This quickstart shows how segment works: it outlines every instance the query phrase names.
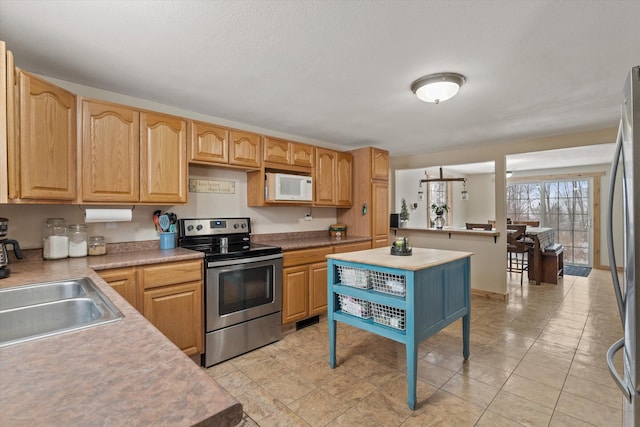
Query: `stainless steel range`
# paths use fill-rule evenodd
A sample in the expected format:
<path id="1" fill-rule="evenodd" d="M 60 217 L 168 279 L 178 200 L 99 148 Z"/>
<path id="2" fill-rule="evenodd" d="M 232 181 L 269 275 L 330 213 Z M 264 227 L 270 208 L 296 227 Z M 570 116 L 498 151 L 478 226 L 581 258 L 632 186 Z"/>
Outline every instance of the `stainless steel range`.
<path id="1" fill-rule="evenodd" d="M 251 243 L 250 218 L 193 218 L 180 220 L 178 246 L 189 249 L 205 252 L 205 353 L 201 363 L 207 367 L 281 339 L 282 275 L 282 250 L 278 247 Z"/>

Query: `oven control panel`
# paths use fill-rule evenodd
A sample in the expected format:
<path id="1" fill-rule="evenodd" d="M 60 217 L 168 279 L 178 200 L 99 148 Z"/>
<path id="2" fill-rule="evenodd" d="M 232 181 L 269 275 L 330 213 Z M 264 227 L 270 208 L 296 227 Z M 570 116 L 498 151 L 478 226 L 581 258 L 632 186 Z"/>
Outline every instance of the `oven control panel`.
<path id="1" fill-rule="evenodd" d="M 180 236 L 184 237 L 193 236 L 205 236 L 225 234 L 250 233 L 250 218 L 190 218 L 180 219 Z"/>

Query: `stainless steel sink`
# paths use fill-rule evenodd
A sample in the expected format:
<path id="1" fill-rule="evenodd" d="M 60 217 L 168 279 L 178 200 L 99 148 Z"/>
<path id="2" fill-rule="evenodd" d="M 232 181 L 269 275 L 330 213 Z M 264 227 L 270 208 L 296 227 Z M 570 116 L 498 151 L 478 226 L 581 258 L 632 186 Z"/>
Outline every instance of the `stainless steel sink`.
<path id="1" fill-rule="evenodd" d="M 30 305 L 84 296 L 88 293 L 83 285 L 84 278 L 76 280 L 71 280 L 16 287 L 0 290 L 0 310 L 5 310 Z"/>
<path id="2" fill-rule="evenodd" d="M 0 290 L 0 347 L 86 328 L 119 320 L 124 316 L 88 277 L 83 278 L 24 286 Z"/>

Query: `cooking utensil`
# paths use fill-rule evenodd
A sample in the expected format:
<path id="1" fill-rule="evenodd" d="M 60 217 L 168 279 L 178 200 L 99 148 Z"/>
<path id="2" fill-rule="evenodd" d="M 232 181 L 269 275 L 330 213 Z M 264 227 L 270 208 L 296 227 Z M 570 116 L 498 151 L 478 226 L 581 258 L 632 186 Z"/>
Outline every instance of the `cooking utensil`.
<path id="1" fill-rule="evenodd" d="M 171 224 L 170 221 L 169 216 L 166 214 L 162 214 L 159 218 L 159 224 L 162 230 L 162 231 L 166 232 L 168 231 Z"/>
<path id="2" fill-rule="evenodd" d="M 159 221 L 159 217 L 161 213 L 160 209 L 153 212 L 153 220 L 156 232 L 157 231 L 159 231 L 160 226 Z"/>

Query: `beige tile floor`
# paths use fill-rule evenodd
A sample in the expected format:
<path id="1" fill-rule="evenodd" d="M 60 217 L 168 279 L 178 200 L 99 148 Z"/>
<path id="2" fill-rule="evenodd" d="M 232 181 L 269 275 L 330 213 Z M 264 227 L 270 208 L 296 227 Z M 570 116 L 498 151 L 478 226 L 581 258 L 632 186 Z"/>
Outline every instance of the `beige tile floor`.
<path id="1" fill-rule="evenodd" d="M 608 348 L 622 333 L 609 272 L 593 270 L 588 278 L 567 276 L 557 286 L 549 284 L 520 286 L 517 273 L 508 278 L 510 297 L 508 302 L 472 297 L 471 354 L 467 363 L 462 359 L 461 322 L 457 322 L 422 343 L 419 348 L 417 406 L 413 412 L 407 406 L 405 346 L 338 322 L 337 367 L 331 370 L 328 363 L 327 320 L 287 335 L 280 341 L 210 368 L 207 372 L 243 404 L 246 415 L 241 425 L 246 426 L 531 426 L 622 426 L 622 398 L 607 369 L 605 355 Z"/>

